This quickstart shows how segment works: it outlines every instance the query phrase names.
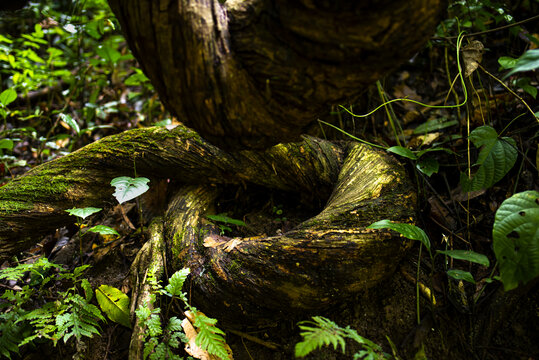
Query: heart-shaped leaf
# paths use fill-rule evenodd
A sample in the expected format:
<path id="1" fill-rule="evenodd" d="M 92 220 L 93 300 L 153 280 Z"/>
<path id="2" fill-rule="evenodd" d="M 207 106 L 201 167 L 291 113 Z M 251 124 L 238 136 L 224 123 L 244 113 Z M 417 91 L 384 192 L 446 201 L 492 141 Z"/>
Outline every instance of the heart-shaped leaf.
<path id="1" fill-rule="evenodd" d="M 500 266 L 500 275 L 506 291 L 516 288 L 521 282 L 526 283 L 539 275 L 539 191 L 528 191 L 519 193 L 505 200 L 497 211 L 493 228 L 493 245 L 495 254 Z"/>
<path id="2" fill-rule="evenodd" d="M 113 194 L 120 204 L 133 199 L 137 197 L 146 192 L 150 188 L 147 184 L 150 180 L 148 178 L 142 177 L 133 178 L 124 176 L 122 177 L 118 177 L 113 179 L 110 184 L 116 189 Z"/>
<path id="3" fill-rule="evenodd" d="M 111 320 L 131 329 L 129 306 L 130 301 L 129 297 L 120 290 L 114 287 L 107 285 L 101 285 L 95 291 L 97 300 L 101 309 L 107 316 Z"/>
<path id="4" fill-rule="evenodd" d="M 85 208 L 75 208 L 64 210 L 67 212 L 71 215 L 84 219 L 85 219 L 89 216 L 102 210 L 101 208 L 87 207 Z"/>
<path id="5" fill-rule="evenodd" d="M 476 147 L 482 147 L 475 165 L 479 165 L 479 168 L 470 180 L 465 174 L 461 174 L 461 186 L 465 192 L 474 191 L 488 188 L 503 178 L 514 165 L 517 158 L 517 154 L 516 143 L 514 139 L 507 137 L 499 138 L 495 129 L 489 126 L 481 126 L 472 131 L 469 137 Z"/>

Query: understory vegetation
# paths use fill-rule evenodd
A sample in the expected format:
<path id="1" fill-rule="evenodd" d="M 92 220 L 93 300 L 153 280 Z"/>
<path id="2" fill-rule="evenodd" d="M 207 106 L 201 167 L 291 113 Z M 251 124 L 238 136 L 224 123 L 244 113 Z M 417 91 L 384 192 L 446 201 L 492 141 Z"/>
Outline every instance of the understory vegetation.
<path id="1" fill-rule="evenodd" d="M 528 322 L 518 329 L 528 329 L 539 323 L 538 281 L 539 273 L 539 108 L 537 104 L 539 58 L 538 1 L 451 0 L 447 15 L 423 51 L 369 89 L 359 101 L 333 107 L 320 121 L 315 135 L 329 139 L 358 141 L 389 152 L 405 164 L 417 187 L 419 216 L 415 225 L 394 223 L 382 218 L 371 225 L 372 229 L 388 228 L 413 241 L 416 273 L 406 275 L 416 288 L 414 323 L 435 330 L 436 321 L 425 322 L 450 308 L 474 321 L 475 314 L 500 286 L 505 291 L 528 291 L 532 307 L 524 309 Z M 64 357 L 86 358 L 96 336 L 105 338 L 99 354 L 106 358 L 122 358 L 129 347 L 128 335 L 134 326 L 143 327 L 144 359 L 204 358 L 210 354 L 224 360 L 233 357 L 225 332 L 217 326 L 218 314 L 206 316 L 190 303 L 189 268 L 152 281 L 152 298 L 131 317 L 125 283 L 129 264 L 145 241 L 152 199 L 140 196 L 160 187 L 137 175 L 133 176 L 118 177 L 111 182 L 117 202 L 111 210 L 74 206 L 69 212 L 74 224 L 46 237 L 35 247 L 0 265 L 0 355 L 15 359 L 61 347 Z M 151 84 L 136 63 L 105 0 L 43 1 L 16 11 L 0 11 L 0 187 L 38 165 L 74 151 L 105 136 L 140 127 L 173 125 L 182 121 L 167 113 Z M 276 344 L 262 335 L 232 332 L 238 346 L 251 356 L 245 342 L 295 357 L 315 356 L 321 347 L 334 358 L 372 359 L 407 358 L 388 333 L 377 344 L 359 330 L 320 314 L 293 324 L 286 344 Z M 476 349 L 463 334 L 462 347 L 477 358 L 534 358 L 539 348 L 528 349 L 521 347 Z M 244 221 L 242 213 L 217 213 L 206 218 L 220 227 L 221 235 L 239 233 L 254 225 Z M 285 230 L 293 217 L 283 198 L 267 207 L 272 226 Z M 112 277 L 99 267 L 111 260 L 112 254 L 119 254 L 125 273 Z M 415 337 L 415 359 L 427 359 L 422 334 Z M 518 326 L 505 319 L 512 330 Z M 441 314 L 438 321 L 451 321 Z"/>

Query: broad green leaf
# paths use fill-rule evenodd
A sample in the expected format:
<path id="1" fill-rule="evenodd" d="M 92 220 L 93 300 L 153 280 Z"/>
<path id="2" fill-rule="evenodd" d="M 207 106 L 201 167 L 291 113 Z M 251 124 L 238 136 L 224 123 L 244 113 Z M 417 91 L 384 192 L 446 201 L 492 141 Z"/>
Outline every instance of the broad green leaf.
<path id="1" fill-rule="evenodd" d="M 81 133 L 80 132 L 80 128 L 77 122 L 69 115 L 61 113 L 62 114 L 59 114 L 60 119 L 70 126 L 75 132 L 77 134 Z"/>
<path id="2" fill-rule="evenodd" d="M 461 280 L 469 282 L 475 284 L 475 281 L 473 277 L 470 272 L 461 270 L 453 269 L 447 271 L 447 275 L 457 280 Z"/>
<path id="3" fill-rule="evenodd" d="M 0 149 L 5 149 L 12 150 L 14 146 L 14 142 L 10 139 L 0 139 Z"/>
<path id="4" fill-rule="evenodd" d="M 398 155 L 407 158 L 414 160 L 417 160 L 417 156 L 409 149 L 401 146 L 395 146 L 388 148 L 387 151 Z"/>
<path id="5" fill-rule="evenodd" d="M 437 252 L 451 257 L 452 258 L 460 260 L 464 260 L 482 265 L 488 267 L 490 264 L 488 259 L 485 255 L 477 253 L 473 251 L 467 250 L 438 250 Z"/>
<path id="6" fill-rule="evenodd" d="M 503 70 L 509 69 L 513 68 L 516 64 L 518 60 L 518 59 L 513 58 L 511 57 L 503 56 L 499 58 L 498 57 L 498 62 Z"/>
<path id="7" fill-rule="evenodd" d="M 15 90 L 11 88 L 5 90 L 0 93 L 0 104 L 4 106 L 4 107 L 8 105 L 12 102 L 17 98 L 17 94 Z"/>
<path id="8" fill-rule="evenodd" d="M 433 173 L 437 173 L 439 169 L 439 164 L 437 160 L 430 157 L 421 157 L 417 162 L 416 167 L 417 169 L 426 175 L 430 177 Z"/>
<path id="9" fill-rule="evenodd" d="M 399 233 L 408 239 L 420 241 L 430 252 L 430 241 L 426 233 L 420 228 L 414 225 L 402 223 L 394 223 L 387 219 L 386 219 L 375 222 L 366 228 L 373 229 L 383 229 L 385 228 L 390 229 Z"/>
<path id="10" fill-rule="evenodd" d="M 129 297 L 120 290 L 114 287 L 107 285 L 101 285 L 95 291 L 98 302 L 101 309 L 107 316 L 111 320 L 131 329 L 129 305 L 130 301 Z"/>
<path id="11" fill-rule="evenodd" d="M 100 56 L 105 60 L 111 64 L 115 64 L 121 56 L 121 53 L 112 47 L 101 45 L 97 48 L 96 53 Z"/>
<path id="12" fill-rule="evenodd" d="M 539 275 L 539 191 L 525 191 L 514 195 L 504 201 L 496 212 L 493 230 L 493 245 L 495 254 L 500 266 L 500 275 L 506 291 L 516 288 L 521 283 L 526 283 Z"/>
<path id="13" fill-rule="evenodd" d="M 430 120 L 418 126 L 414 129 L 413 134 L 422 134 L 443 129 L 449 127 L 459 124 L 457 120 L 448 120 L 445 118 L 438 118 L 436 119 Z"/>
<path id="14" fill-rule="evenodd" d="M 146 192 L 150 187 L 146 184 L 150 181 L 148 178 L 142 177 L 133 178 L 124 176 L 112 179 L 110 184 L 115 188 L 114 196 L 120 204 L 133 199 L 137 197 Z"/>
<path id="15" fill-rule="evenodd" d="M 102 235 L 113 235 L 120 236 L 120 234 L 115 230 L 114 229 L 107 226 L 102 225 L 98 225 L 86 230 L 88 231 L 98 233 Z"/>
<path id="16" fill-rule="evenodd" d="M 213 215 L 206 215 L 207 218 L 214 221 L 221 222 L 228 224 L 230 224 L 240 226 L 246 226 L 245 222 L 242 221 L 237 219 L 231 218 L 226 215 L 226 213 L 221 213 L 223 214 Z"/>
<path id="17" fill-rule="evenodd" d="M 480 126 L 471 132 L 469 137 L 475 146 L 481 149 L 477 161 L 475 165 L 479 165 L 479 168 L 470 180 L 465 174 L 461 174 L 461 185 L 464 191 L 475 191 L 488 188 L 503 178 L 514 165 L 517 158 L 517 154 L 516 143 L 514 139 L 507 137 L 499 138 L 497 132 L 491 126 Z"/>
<path id="18" fill-rule="evenodd" d="M 515 73 L 519 72 L 523 72 L 535 70 L 535 69 L 539 68 L 539 49 L 533 49 L 527 51 L 519 58 L 516 63 L 512 69 L 508 74 L 504 76 L 504 79 L 510 76 Z"/>
<path id="19" fill-rule="evenodd" d="M 89 216 L 102 210 L 101 208 L 87 207 L 85 208 L 75 208 L 64 210 L 67 212 L 71 215 L 84 219 L 85 219 Z"/>

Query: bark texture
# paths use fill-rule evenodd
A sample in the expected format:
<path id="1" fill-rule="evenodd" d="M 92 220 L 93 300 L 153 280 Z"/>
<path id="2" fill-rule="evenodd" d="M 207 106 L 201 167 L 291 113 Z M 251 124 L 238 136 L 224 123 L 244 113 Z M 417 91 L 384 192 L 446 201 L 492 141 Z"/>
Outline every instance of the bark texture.
<path id="1" fill-rule="evenodd" d="M 217 0 L 108 0 L 120 22 L 131 48 L 169 110 L 181 121 L 193 128 L 209 141 L 223 148 L 266 148 L 276 143 L 296 141 L 330 105 L 352 101 L 369 85 L 418 51 L 432 33 L 445 6 L 445 0 L 371 0 L 365 1 L 257 0 L 229 0 L 222 4 Z"/>

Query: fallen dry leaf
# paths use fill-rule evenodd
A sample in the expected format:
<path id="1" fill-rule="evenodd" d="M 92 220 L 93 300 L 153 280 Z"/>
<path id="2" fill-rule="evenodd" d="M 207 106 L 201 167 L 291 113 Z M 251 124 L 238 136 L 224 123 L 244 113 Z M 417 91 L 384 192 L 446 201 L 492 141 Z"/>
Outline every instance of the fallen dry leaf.
<path id="1" fill-rule="evenodd" d="M 462 56 L 465 68 L 465 77 L 469 77 L 478 67 L 482 60 L 482 56 L 484 51 L 484 47 L 482 43 L 478 40 L 474 40 L 464 47 L 462 49 Z"/>

